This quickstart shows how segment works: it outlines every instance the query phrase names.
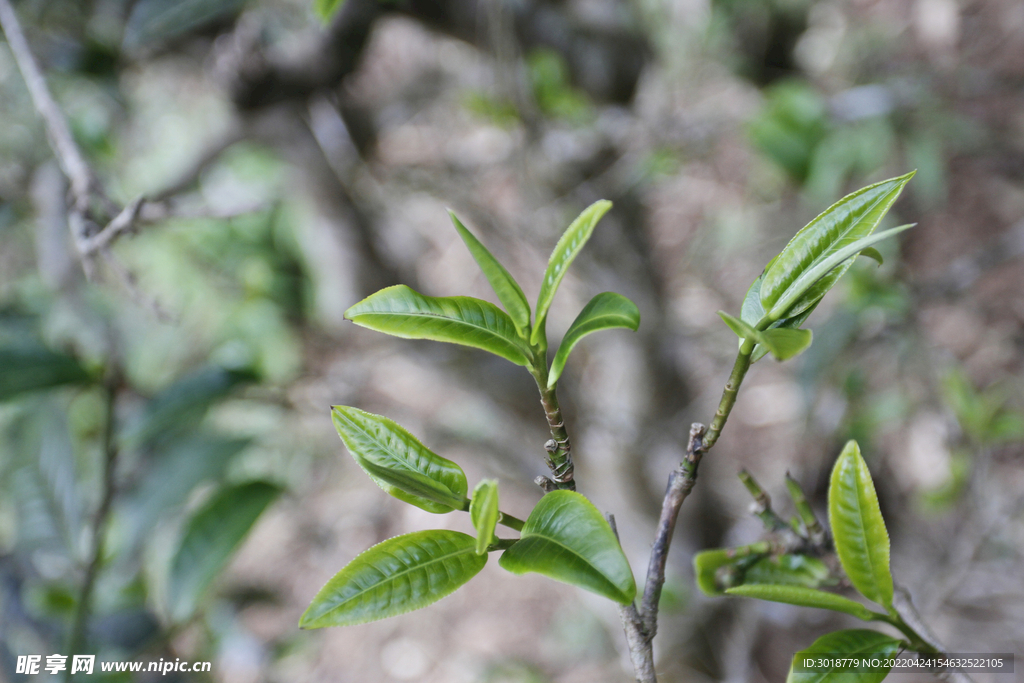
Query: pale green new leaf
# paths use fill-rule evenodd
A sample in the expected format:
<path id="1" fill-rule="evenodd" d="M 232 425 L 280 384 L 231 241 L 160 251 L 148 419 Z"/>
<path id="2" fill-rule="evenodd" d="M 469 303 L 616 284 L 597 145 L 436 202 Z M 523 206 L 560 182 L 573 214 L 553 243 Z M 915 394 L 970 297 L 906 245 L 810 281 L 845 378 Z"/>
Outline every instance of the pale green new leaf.
<path id="1" fill-rule="evenodd" d="M 902 646 L 902 642 L 880 632 L 864 629 L 835 631 L 819 638 L 807 649 L 797 652 L 794 657 L 785 683 L 880 683 L 889 673 L 890 667 L 884 665 L 885 660 L 895 658 Z M 805 660 L 834 663 L 835 659 L 869 657 L 881 660 L 884 666 L 877 668 L 852 668 L 848 665 L 835 667 L 831 666 L 809 668 L 802 665 Z"/>
<path id="2" fill-rule="evenodd" d="M 499 516 L 498 482 L 493 479 L 486 479 L 479 482 L 475 488 L 470 506 L 470 514 L 473 525 L 477 533 L 475 551 L 479 554 L 486 554 L 488 546 L 491 545 Z"/>
<path id="3" fill-rule="evenodd" d="M 734 317 L 720 310 L 719 315 L 730 328 L 741 340 L 750 339 L 762 346 L 780 361 L 789 359 L 797 355 L 810 346 L 812 339 L 812 333 L 808 330 L 781 328 L 773 328 L 763 331 L 759 331 L 742 319 Z"/>
<path id="4" fill-rule="evenodd" d="M 857 443 L 852 440 L 846 444 L 832 471 L 828 499 L 829 517 L 837 554 L 844 569 L 854 587 L 867 598 L 888 608 L 892 607 L 893 581 L 890 569 L 890 543 L 871 476 Z"/>
<path id="5" fill-rule="evenodd" d="M 784 555 L 766 557 L 757 561 L 745 570 L 743 577 L 743 584 L 764 584 L 801 586 L 809 588 L 816 588 L 828 582 L 831 575 L 826 564 L 817 558 L 798 554 L 782 554 Z"/>
<path id="6" fill-rule="evenodd" d="M 209 585 L 225 566 L 264 510 L 275 500 L 282 490 L 276 485 L 258 481 L 228 487 L 221 490 L 190 519 L 172 563 L 168 590 L 171 616 L 177 621 L 182 621 L 192 614 Z"/>
<path id="7" fill-rule="evenodd" d="M 876 249 L 872 247 L 869 247 L 861 250 L 860 255 L 868 257 L 876 261 L 879 266 L 884 265 L 884 259 L 881 253 Z"/>
<path id="8" fill-rule="evenodd" d="M 326 584 L 317 594 L 301 618 L 299 626 L 306 629 L 360 624 L 402 614 L 431 604 L 450 594 L 474 577 L 486 564 L 487 556 L 475 553 L 475 539 L 464 533 L 446 530 L 427 530 L 395 537 L 372 547 L 357 556 Z"/>
<path id="9" fill-rule="evenodd" d="M 465 227 L 454 213 L 449 211 L 452 222 L 475 260 L 521 335 L 525 338 L 529 332 L 531 311 L 527 300 L 520 286 L 512 276 L 479 240 Z"/>
<path id="10" fill-rule="evenodd" d="M 423 339 L 460 344 L 488 351 L 521 366 L 529 364 L 528 352 L 509 315 L 489 302 L 469 297 L 431 297 L 420 294 L 405 285 L 396 285 L 379 291 L 351 307 L 345 312 L 345 317 L 361 326 L 398 337 L 410 339 Z"/>
<path id="11" fill-rule="evenodd" d="M 873 620 L 877 615 L 860 604 L 847 598 L 831 593 L 802 586 L 792 585 L 744 584 L 732 588 L 728 588 L 725 592 L 730 595 L 754 598 L 770 601 L 831 610 L 848 614 L 864 620 Z"/>
<path id="12" fill-rule="evenodd" d="M 527 520 L 521 533 L 521 540 L 504 552 L 500 560 L 501 567 L 515 574 L 534 572 L 593 592 L 622 604 L 628 604 L 636 595 L 636 586 L 629 564 L 612 529 L 597 509 L 581 494 L 566 490 L 559 490 L 547 494 L 538 502 Z"/>
<path id="13" fill-rule="evenodd" d="M 569 355 L 582 338 L 594 332 L 606 329 L 625 328 L 636 331 L 640 321 L 640 315 L 637 306 L 627 298 L 614 292 L 605 292 L 595 296 L 580 312 L 564 336 L 553 360 L 548 379 L 548 386 L 553 387 L 562 373 Z"/>
<path id="14" fill-rule="evenodd" d="M 735 565 L 740 558 L 736 557 L 735 549 L 712 549 L 697 553 L 694 557 L 693 563 L 697 585 L 703 593 L 709 596 L 719 596 L 724 594 L 726 588 L 730 587 L 741 581 L 738 570 L 734 572 L 729 565 Z M 730 567 L 728 581 L 722 581 L 726 577 L 721 576 L 719 570 L 723 567 Z"/>
<path id="15" fill-rule="evenodd" d="M 460 466 L 434 453 L 400 425 L 387 418 L 346 406 L 335 406 L 332 410 L 332 419 L 338 433 L 355 460 L 383 490 L 397 498 L 432 513 L 445 513 L 465 508 L 468 482 Z"/>
<path id="16" fill-rule="evenodd" d="M 532 344 L 538 344 L 544 332 L 543 324 L 556 292 L 569 267 L 590 237 L 595 226 L 611 207 L 612 203 L 606 200 L 599 200 L 588 207 L 577 217 L 562 235 L 550 256 L 537 302 L 535 324 L 531 338 Z"/>
<path id="17" fill-rule="evenodd" d="M 842 198 L 799 231 L 764 273 L 760 293 L 762 307 L 776 320 L 797 315 L 819 298 L 823 291 L 807 292 L 819 280 L 826 278 L 822 285 L 830 287 L 838 277 L 834 275 L 825 278 L 834 267 L 874 243 L 865 243 L 809 280 L 807 274 L 848 246 L 859 242 L 871 234 L 888 211 L 914 172 L 869 186 Z"/>

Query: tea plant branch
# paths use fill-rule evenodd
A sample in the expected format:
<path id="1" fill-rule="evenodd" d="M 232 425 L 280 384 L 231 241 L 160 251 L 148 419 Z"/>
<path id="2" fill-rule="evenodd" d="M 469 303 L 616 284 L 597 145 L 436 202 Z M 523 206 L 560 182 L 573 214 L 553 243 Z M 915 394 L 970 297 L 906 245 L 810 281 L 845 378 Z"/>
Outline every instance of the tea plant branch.
<path id="1" fill-rule="evenodd" d="M 729 378 L 725 386 L 717 411 L 703 440 L 703 447 L 705 451 L 710 450 L 717 441 L 735 403 L 739 388 L 751 364 L 751 357 L 755 344 L 752 339 L 744 339 L 736 358 Z"/>
<path id="2" fill-rule="evenodd" d="M 115 419 L 118 380 L 115 375 L 106 381 L 106 419 L 103 435 L 103 459 L 101 501 L 95 514 L 92 526 L 92 547 L 75 610 L 68 645 L 69 654 L 81 654 L 86 643 L 94 589 L 105 552 L 105 538 L 109 524 L 109 518 L 116 492 L 115 475 L 119 452 L 116 437 L 116 417 Z M 70 670 L 64 680 L 71 680 Z"/>
<path id="3" fill-rule="evenodd" d="M 929 629 L 913 604 L 908 590 L 897 584 L 894 588 L 893 607 L 899 621 L 908 627 L 920 641 L 931 647 L 936 653 L 943 654 L 948 651 Z M 958 671 L 944 671 L 936 674 L 939 679 L 955 683 L 973 683 L 973 679 L 965 673 Z"/>
<path id="4" fill-rule="evenodd" d="M 544 446 L 547 456 L 547 464 L 552 474 L 551 478 L 538 476 L 534 482 L 546 492 L 561 489 L 576 490 L 570 438 L 565 426 L 556 391 L 557 384 L 549 386 L 548 379 L 548 369 L 546 359 L 546 344 L 542 343 L 535 348 L 530 370 L 537 384 L 540 394 L 540 400 L 551 436 Z"/>

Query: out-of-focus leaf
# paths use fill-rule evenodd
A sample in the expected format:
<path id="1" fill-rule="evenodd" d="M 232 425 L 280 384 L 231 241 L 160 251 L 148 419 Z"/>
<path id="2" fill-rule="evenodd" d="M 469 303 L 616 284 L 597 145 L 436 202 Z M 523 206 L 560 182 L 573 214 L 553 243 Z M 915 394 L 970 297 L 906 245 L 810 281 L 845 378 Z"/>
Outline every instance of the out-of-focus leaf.
<path id="1" fill-rule="evenodd" d="M 427 530 L 395 537 L 372 547 L 357 556 L 319 591 L 301 618 L 299 626 L 306 629 L 360 624 L 402 614 L 431 604 L 450 594 L 467 582 L 484 567 L 488 556 L 475 553 L 476 539 L 464 533 L 445 530 Z"/>
<path id="2" fill-rule="evenodd" d="M 448 211 L 455 227 L 515 325 L 519 333 L 525 338 L 529 334 L 531 312 L 528 302 L 518 283 L 479 240 L 465 227 L 453 212 Z"/>
<path id="3" fill-rule="evenodd" d="M 138 487 L 124 500 L 124 510 L 129 529 L 128 536 L 133 546 L 152 529 L 161 515 L 168 510 L 185 503 L 193 489 L 202 482 L 220 478 L 232 459 L 250 444 L 249 439 L 233 439 L 204 435 L 198 435 L 175 442 L 157 454 L 155 463 L 145 475 Z"/>
<path id="4" fill-rule="evenodd" d="M 865 597 L 888 608 L 892 607 L 893 581 L 890 569 L 890 543 L 871 476 L 857 443 L 851 440 L 846 444 L 832 471 L 828 499 L 829 517 L 837 554 L 853 586 Z"/>
<path id="5" fill-rule="evenodd" d="M 332 419 L 339 434 L 354 459 L 383 490 L 399 499 L 433 513 L 444 513 L 466 508 L 467 479 L 462 469 L 456 464 L 434 453 L 400 425 L 387 418 L 345 406 L 334 406 L 332 412 Z"/>
<path id="6" fill-rule="evenodd" d="M 331 20 L 336 12 L 339 11 L 344 4 L 345 0 L 314 0 L 314 11 L 321 20 L 327 23 Z"/>
<path id="7" fill-rule="evenodd" d="M 807 668 L 801 664 L 806 660 L 817 662 L 829 662 L 846 657 L 863 657 L 869 655 L 884 662 L 896 656 L 901 648 L 901 642 L 885 634 L 865 629 L 835 631 L 819 638 L 809 648 L 795 653 L 786 683 L 880 683 L 889 673 L 890 667 L 869 668 L 844 666 Z"/>
<path id="8" fill-rule="evenodd" d="M 425 339 L 460 344 L 488 351 L 524 367 L 529 363 L 529 352 L 509 315 L 489 302 L 469 297 L 430 297 L 422 295 L 403 284 L 382 289 L 346 310 L 345 317 L 361 326 L 395 336 L 410 339 Z"/>
<path id="9" fill-rule="evenodd" d="M 521 533 L 521 540 L 503 553 L 499 565 L 515 574 L 536 572 L 554 579 L 586 589 L 622 604 L 630 603 L 635 596 L 636 587 L 630 566 L 611 527 L 596 508 L 581 494 L 566 490 L 558 490 L 545 495 L 533 509 Z"/>
<path id="10" fill-rule="evenodd" d="M 93 381 L 93 377 L 71 356 L 50 350 L 42 346 L 18 346 L 15 347 L 0 348 L 0 402 L 14 398 L 24 393 L 48 389 L 65 385 L 83 385 Z"/>
<path id="11" fill-rule="evenodd" d="M 762 584 L 803 586 L 809 588 L 817 588 L 828 582 L 830 575 L 828 567 L 819 559 L 805 555 L 786 554 L 779 556 L 771 556 L 760 559 L 745 570 L 743 574 L 743 584 Z"/>
<path id="12" fill-rule="evenodd" d="M 129 444 L 150 446 L 158 442 L 166 442 L 188 431 L 193 431 L 211 406 L 226 397 L 239 386 L 256 380 L 257 376 L 249 370 L 226 369 L 221 367 L 207 367 L 179 379 L 161 391 L 149 401 L 139 421 L 126 432 L 126 439 Z"/>
<path id="13" fill-rule="evenodd" d="M 696 579 L 698 586 L 703 593 L 709 596 L 723 596 L 725 587 L 731 587 L 732 581 L 729 586 L 722 586 L 718 572 L 721 567 L 727 567 L 735 563 L 737 558 L 734 552 L 729 549 L 714 549 L 699 552 L 695 555 L 693 560 Z"/>
<path id="14" fill-rule="evenodd" d="M 876 240 L 866 241 L 914 174 L 910 173 L 863 188 L 839 200 L 799 231 L 764 273 L 760 290 L 761 304 L 773 320 L 795 316 L 818 301 L 839 277 L 830 272 L 845 261 L 873 244 Z M 884 235 L 895 234 L 892 230 Z M 856 249 L 850 250 L 853 245 L 858 245 Z"/>
<path id="15" fill-rule="evenodd" d="M 477 533 L 476 544 L 476 552 L 481 555 L 486 554 L 488 546 L 492 543 L 499 515 L 498 481 L 491 479 L 485 479 L 478 483 L 474 490 L 470 508 L 471 520 Z"/>
<path id="16" fill-rule="evenodd" d="M 597 295 L 582 309 L 564 336 L 553 360 L 548 379 L 548 387 L 554 386 L 562 372 L 569 355 L 582 338 L 594 332 L 606 329 L 625 328 L 636 331 L 640 322 L 640 315 L 637 306 L 627 298 L 614 292 L 606 292 Z"/>
<path id="17" fill-rule="evenodd" d="M 257 481 L 223 488 L 189 520 L 180 544 L 172 562 L 169 583 L 170 615 L 177 621 L 182 621 L 192 614 L 209 585 L 226 565 L 236 549 L 242 542 L 263 512 L 281 493 L 281 488 L 269 483 Z"/>
<path id="18" fill-rule="evenodd" d="M 191 31 L 225 19 L 240 11 L 246 0 L 139 0 L 133 7 L 125 27 L 123 43 L 126 50 L 149 49 L 160 46 Z"/>
<path id="19" fill-rule="evenodd" d="M 535 323 L 531 339 L 532 344 L 538 344 L 544 332 L 544 325 L 549 308 L 560 284 L 572 262 L 589 239 L 597 223 L 612 208 L 612 203 L 606 200 L 599 200 L 588 207 L 573 221 L 558 241 L 549 259 L 538 298 Z"/>
<path id="20" fill-rule="evenodd" d="M 730 595 L 754 598 L 763 600 L 831 610 L 848 614 L 864 620 L 872 620 L 876 615 L 859 603 L 839 595 L 801 586 L 786 585 L 755 584 L 751 583 L 729 588 L 725 592 Z"/>

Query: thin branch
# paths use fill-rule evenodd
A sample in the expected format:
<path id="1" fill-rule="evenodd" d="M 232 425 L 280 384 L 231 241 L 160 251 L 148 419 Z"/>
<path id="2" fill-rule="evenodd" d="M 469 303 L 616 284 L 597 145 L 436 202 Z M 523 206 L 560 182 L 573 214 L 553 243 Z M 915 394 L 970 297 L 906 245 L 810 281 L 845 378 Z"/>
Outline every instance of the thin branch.
<path id="1" fill-rule="evenodd" d="M 933 648 L 939 653 L 947 653 L 948 649 L 943 645 L 928 627 L 913 604 L 909 592 L 901 586 L 897 585 L 894 590 L 893 607 L 901 620 L 924 641 L 924 643 Z M 974 683 L 970 676 L 960 671 L 944 671 L 934 674 L 942 680 L 952 683 Z"/>
<path id="2" fill-rule="evenodd" d="M 626 636 L 627 644 L 637 683 L 657 683 L 656 675 L 653 664 L 653 636 L 647 632 L 634 600 L 627 605 L 619 605 L 619 612 L 620 618 Z M 619 536 L 614 516 L 607 512 L 605 516 L 618 540 Z"/>
<path id="3" fill-rule="evenodd" d="M 777 532 L 787 529 L 792 531 L 788 524 L 773 510 L 770 496 L 760 485 L 747 469 L 743 468 L 737 475 L 754 500 L 752 513 L 761 519 L 767 531 L 772 532 Z"/>

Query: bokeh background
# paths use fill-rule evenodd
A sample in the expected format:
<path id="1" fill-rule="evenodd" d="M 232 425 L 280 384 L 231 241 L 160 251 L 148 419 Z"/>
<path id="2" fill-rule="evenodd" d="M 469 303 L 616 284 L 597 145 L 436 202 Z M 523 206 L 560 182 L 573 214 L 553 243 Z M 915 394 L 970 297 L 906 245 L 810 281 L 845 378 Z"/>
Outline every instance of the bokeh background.
<path id="1" fill-rule="evenodd" d="M 344 309 L 382 286 L 403 282 L 426 294 L 494 297 L 446 217 L 455 209 L 535 298 L 549 251 L 570 219 L 598 197 L 615 203 L 563 284 L 547 327 L 556 341 L 591 295 L 613 289 L 638 302 L 642 328 L 590 337 L 572 357 L 559 390 L 575 445 L 579 489 L 617 518 L 625 549 L 641 577 L 667 474 L 681 458 L 690 422 L 709 421 L 733 358 L 735 339 L 714 312 L 736 311 L 749 284 L 800 226 L 847 191 L 916 168 L 917 175 L 887 221 L 919 225 L 881 247 L 885 266 L 862 259 L 810 318 L 815 345 L 793 363 L 763 360 L 751 370 L 729 424 L 683 509 L 671 554 L 656 653 L 663 681 L 781 681 L 793 653 L 846 619 L 802 608 L 700 596 L 693 583 L 691 557 L 698 549 L 756 541 L 763 534 L 735 472 L 747 466 L 787 513 L 782 476 L 793 473 L 823 512 L 829 470 L 845 439 L 858 438 L 872 469 L 892 538 L 894 572 L 932 628 L 955 652 L 1024 652 L 1024 422 L 1020 375 L 1024 339 L 1024 3 L 1014 0 L 349 0 L 326 22 L 312 0 L 23 0 L 15 5 L 37 58 L 85 153 L 114 201 L 163 197 L 178 217 L 150 223 L 119 240 L 88 283 L 67 233 L 66 186 L 6 41 L 0 44 L 0 586 L 0 681 L 15 681 L 15 656 L 61 652 L 76 626 L 99 659 L 210 659 L 214 673 L 177 678 L 231 682 L 624 682 L 631 677 L 613 604 L 541 577 L 508 575 L 493 561 L 464 589 L 425 610 L 369 625 L 302 633 L 297 619 L 320 586 L 361 550 L 396 534 L 436 527 L 469 530 L 467 515 L 433 516 L 384 495 L 355 465 L 332 430 L 328 406 L 341 403 L 392 417 L 477 479 L 498 477 L 504 509 L 524 517 L 538 498 L 546 426 L 528 373 L 479 351 L 385 337 L 344 322 Z M 211 581 L 206 592 L 170 591 L 172 559 L 187 528 L 217 498 L 255 512 L 196 551 Z M 84 621 L 78 603 L 90 573 L 92 611 Z"/>

